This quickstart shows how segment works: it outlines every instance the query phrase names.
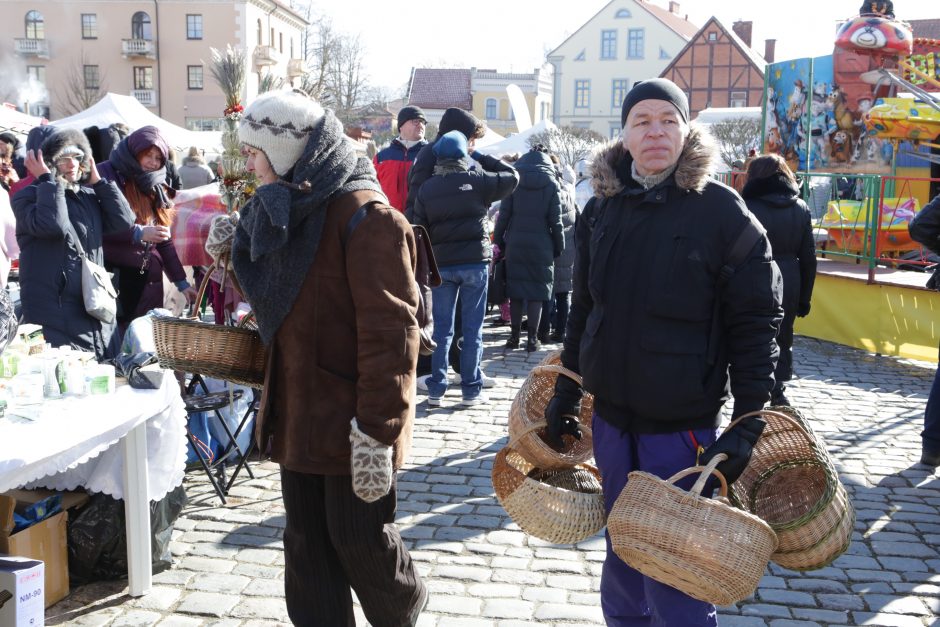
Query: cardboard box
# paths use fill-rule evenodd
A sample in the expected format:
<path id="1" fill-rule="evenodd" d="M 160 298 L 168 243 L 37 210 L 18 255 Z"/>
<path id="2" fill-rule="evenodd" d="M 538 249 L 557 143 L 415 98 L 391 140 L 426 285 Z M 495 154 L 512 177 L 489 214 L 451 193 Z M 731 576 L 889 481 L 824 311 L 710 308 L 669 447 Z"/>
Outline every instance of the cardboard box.
<path id="1" fill-rule="evenodd" d="M 81 504 L 88 500 L 87 494 L 75 492 L 62 493 L 62 505 L 63 511 L 25 529 L 13 534 L 13 513 L 15 509 L 30 505 L 54 493 L 43 490 L 15 490 L 0 495 L 0 553 L 38 560 L 44 562 L 45 607 L 49 607 L 69 594 L 67 539 L 66 527 L 67 509 Z M 0 625 L 7 625 L 1 621 Z"/>
<path id="2" fill-rule="evenodd" d="M 0 625 L 7 627 L 35 627 L 44 625 L 44 566 L 42 562 L 25 558 L 0 556 Z"/>

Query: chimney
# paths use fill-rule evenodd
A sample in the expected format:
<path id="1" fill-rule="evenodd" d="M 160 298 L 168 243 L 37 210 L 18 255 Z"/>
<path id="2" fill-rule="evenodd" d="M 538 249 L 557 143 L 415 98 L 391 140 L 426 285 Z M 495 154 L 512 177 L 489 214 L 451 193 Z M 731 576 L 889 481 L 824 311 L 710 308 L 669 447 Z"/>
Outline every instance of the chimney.
<path id="1" fill-rule="evenodd" d="M 679 15 L 680 7 L 680 6 L 679 2 L 671 1 L 669 3 L 669 9 L 670 13 L 677 15 Z"/>
<path id="2" fill-rule="evenodd" d="M 733 30 L 738 37 L 743 40 L 746 46 L 751 47 L 753 21 L 745 21 L 739 20 L 733 23 Z"/>
<path id="3" fill-rule="evenodd" d="M 765 46 L 764 57 L 767 63 L 770 64 L 774 63 L 775 51 L 775 39 L 765 39 Z"/>

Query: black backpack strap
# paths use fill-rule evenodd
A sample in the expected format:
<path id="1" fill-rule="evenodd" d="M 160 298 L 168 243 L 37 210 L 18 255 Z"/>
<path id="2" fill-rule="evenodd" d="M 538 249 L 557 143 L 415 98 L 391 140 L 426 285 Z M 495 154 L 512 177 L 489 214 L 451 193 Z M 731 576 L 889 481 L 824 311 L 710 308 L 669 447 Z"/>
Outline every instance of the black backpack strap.
<path id="1" fill-rule="evenodd" d="M 745 225 L 733 244 L 724 264 L 720 269 L 715 292 L 711 330 L 708 343 L 707 358 L 707 363 L 712 366 L 716 362 L 720 331 L 719 317 L 720 313 L 720 291 L 728 282 L 734 274 L 737 268 L 741 266 L 746 260 L 751 251 L 761 238 L 765 235 L 766 231 L 752 217 Z"/>

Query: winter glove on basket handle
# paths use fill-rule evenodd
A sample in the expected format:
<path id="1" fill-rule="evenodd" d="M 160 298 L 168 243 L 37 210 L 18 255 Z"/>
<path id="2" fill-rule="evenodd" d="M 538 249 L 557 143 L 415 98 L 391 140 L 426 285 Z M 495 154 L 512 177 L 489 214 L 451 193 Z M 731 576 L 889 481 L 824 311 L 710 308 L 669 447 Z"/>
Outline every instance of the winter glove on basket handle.
<path id="1" fill-rule="evenodd" d="M 563 445 L 562 435 L 569 434 L 579 440 L 582 436 L 578 419 L 581 409 L 582 390 L 580 385 L 569 377 L 559 374 L 556 381 L 554 394 L 547 405 L 544 414 L 547 427 L 548 444 L 560 449 Z"/>
<path id="2" fill-rule="evenodd" d="M 727 455 L 728 459 L 718 464 L 717 469 L 726 479 L 728 483 L 733 483 L 743 472 L 749 463 L 753 449 L 766 426 L 766 422 L 759 417 L 759 412 L 753 412 L 744 415 L 734 420 L 715 442 L 704 451 L 699 458 L 699 464 L 704 466 L 717 455 L 722 454 Z"/>
<path id="3" fill-rule="evenodd" d="M 390 492 L 393 476 L 392 447 L 384 444 L 361 431 L 355 417 L 351 422 L 350 442 L 351 446 L 351 470 L 353 491 L 359 498 L 368 503 L 375 502 Z"/>

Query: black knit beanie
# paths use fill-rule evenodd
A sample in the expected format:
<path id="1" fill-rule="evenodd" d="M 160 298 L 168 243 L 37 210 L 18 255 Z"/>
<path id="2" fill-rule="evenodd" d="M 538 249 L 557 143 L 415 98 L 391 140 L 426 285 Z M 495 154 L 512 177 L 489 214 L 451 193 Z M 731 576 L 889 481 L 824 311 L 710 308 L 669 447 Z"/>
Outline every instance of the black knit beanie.
<path id="1" fill-rule="evenodd" d="M 422 109 L 416 106 L 405 106 L 399 112 L 397 118 L 397 123 L 398 131 L 406 123 L 414 119 L 418 119 L 427 123 L 427 119 Z"/>
<path id="2" fill-rule="evenodd" d="M 651 99 L 667 101 L 674 105 L 685 123 L 689 123 L 689 105 L 686 95 L 672 81 L 662 78 L 655 78 L 636 83 L 626 96 L 622 105 L 621 126 L 624 127 L 629 113 L 633 106 L 642 101 Z"/>
<path id="3" fill-rule="evenodd" d="M 453 130 L 461 131 L 468 139 L 473 137 L 477 127 L 478 121 L 473 114 L 459 108 L 453 107 L 447 109 L 442 116 L 439 126 L 438 138 Z"/>

